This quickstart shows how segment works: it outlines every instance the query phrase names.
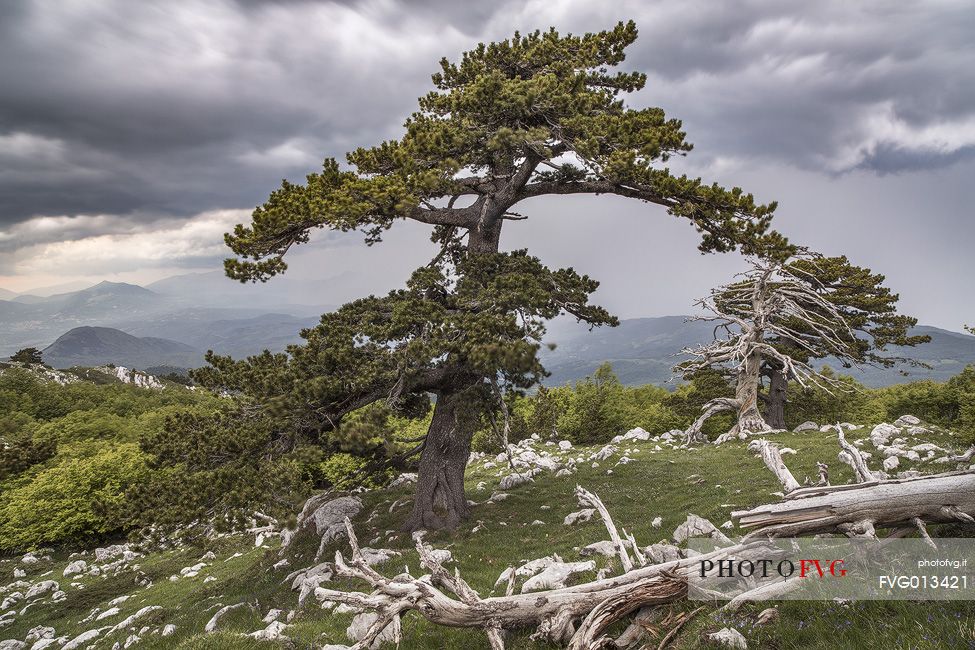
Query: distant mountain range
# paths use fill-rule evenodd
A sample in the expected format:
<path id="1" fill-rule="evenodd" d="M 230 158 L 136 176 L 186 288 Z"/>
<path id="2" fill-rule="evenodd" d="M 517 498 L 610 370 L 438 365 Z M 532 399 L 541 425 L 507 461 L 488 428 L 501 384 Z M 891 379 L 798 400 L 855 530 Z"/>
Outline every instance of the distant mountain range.
<path id="1" fill-rule="evenodd" d="M 312 307 L 300 304 L 279 304 L 269 291 L 229 281 L 216 272 L 168 278 L 145 287 L 123 283 L 104 282 L 82 290 L 45 296 L 19 295 L 0 300 L 0 359 L 28 345 L 42 349 L 46 360 L 57 367 L 112 364 L 143 369 L 153 366 L 196 367 L 202 364 L 206 349 L 240 358 L 267 350 L 278 351 L 300 340 L 299 331 L 314 326 L 329 306 Z M 706 322 L 687 322 L 684 316 L 624 319 L 618 328 L 598 328 L 593 331 L 561 321 L 553 322 L 545 341 L 557 344 L 554 352 L 543 348 L 542 361 L 552 374 L 545 383 L 557 385 L 582 379 L 608 360 L 622 381 L 627 384 L 666 383 L 682 348 L 709 341 L 713 328 Z M 975 364 L 975 337 L 928 326 L 918 326 L 914 333 L 931 335 L 932 342 L 915 348 L 889 350 L 891 355 L 914 358 L 929 365 L 930 369 L 901 364 L 893 368 L 842 369 L 829 359 L 823 362 L 873 387 L 924 378 L 944 380 L 960 372 L 967 364 Z"/>
<path id="2" fill-rule="evenodd" d="M 167 339 L 151 337 L 136 337 L 113 328 L 84 326 L 70 330 L 42 351 L 44 361 L 55 368 L 66 368 L 74 366 L 98 366 L 110 363 L 131 368 L 145 369 L 151 366 L 169 365 L 179 367 L 195 367 L 201 364 L 201 352 L 188 345 Z"/>
<path id="3" fill-rule="evenodd" d="M 555 351 L 543 350 L 541 357 L 551 376 L 544 382 L 548 385 L 559 385 L 577 380 L 591 374 L 605 361 L 609 361 L 622 382 L 629 385 L 664 384 L 671 376 L 671 367 L 681 359 L 680 349 L 711 341 L 713 325 L 700 321 L 686 322 L 686 316 L 669 316 L 657 318 L 626 319 L 617 328 L 598 328 L 590 332 L 584 328 L 560 328 L 548 339 L 557 344 Z M 975 337 L 930 326 L 917 326 L 911 333 L 931 335 L 931 342 L 911 348 L 890 347 L 887 356 L 909 358 L 928 364 L 929 368 L 901 363 L 889 368 L 867 366 L 863 368 L 844 368 L 834 359 L 825 359 L 814 364 L 817 368 L 827 364 L 842 374 L 850 375 L 868 386 L 875 387 L 921 379 L 946 380 L 962 371 L 966 365 L 975 364 Z"/>
<path id="4" fill-rule="evenodd" d="M 316 323 L 318 315 L 332 308 L 328 305 L 313 306 L 285 303 L 265 287 L 263 291 L 211 274 L 198 274 L 194 276 L 179 276 L 154 284 L 156 290 L 126 283 L 103 282 L 82 290 L 45 296 L 26 294 L 0 299 L 0 358 L 24 347 L 44 348 L 70 329 L 86 326 L 111 327 L 136 336 L 152 336 L 179 341 L 202 350 L 213 348 L 225 353 L 246 354 L 257 352 L 269 346 L 276 350 L 297 339 L 297 330 Z"/>

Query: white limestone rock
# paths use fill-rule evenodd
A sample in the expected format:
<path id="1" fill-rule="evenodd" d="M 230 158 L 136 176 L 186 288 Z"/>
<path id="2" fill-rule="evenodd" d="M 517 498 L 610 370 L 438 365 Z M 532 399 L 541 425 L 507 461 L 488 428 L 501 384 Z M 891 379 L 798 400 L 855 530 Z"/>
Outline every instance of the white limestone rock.
<path id="1" fill-rule="evenodd" d="M 389 484 L 390 489 L 416 483 L 418 476 L 416 473 L 403 473 L 395 479 Z"/>
<path id="2" fill-rule="evenodd" d="M 316 535 L 322 538 L 324 545 L 345 534 L 344 518 L 352 519 L 362 510 L 362 500 L 355 496 L 345 496 L 332 499 L 329 493 L 322 493 L 309 498 L 306 502 L 298 518 L 295 532 L 300 531 L 314 523 Z M 285 546 L 294 538 L 289 537 Z"/>
<path id="3" fill-rule="evenodd" d="M 106 562 L 123 555 L 125 551 L 129 550 L 128 545 L 112 545 L 112 546 L 101 548 L 96 548 L 94 552 L 97 563 Z"/>
<path id="4" fill-rule="evenodd" d="M 532 478 L 526 474 L 520 473 L 513 473 L 503 477 L 499 483 L 499 489 L 504 490 L 508 490 L 518 486 L 533 482 Z"/>
<path id="5" fill-rule="evenodd" d="M 617 554 L 617 547 L 611 540 L 605 540 L 590 544 L 582 548 L 579 553 L 581 557 L 589 557 L 599 555 L 607 557 L 615 557 Z"/>
<path id="6" fill-rule="evenodd" d="M 721 645 L 725 647 L 741 650 L 747 650 L 747 643 L 744 637 L 740 632 L 733 628 L 724 627 L 719 631 L 708 635 L 708 639 L 713 642 Z"/>
<path id="7" fill-rule="evenodd" d="M 385 563 L 392 559 L 401 555 L 400 552 L 389 549 L 376 549 L 367 547 L 363 547 L 361 551 L 364 559 L 369 566 L 377 566 Z"/>
<path id="8" fill-rule="evenodd" d="M 522 593 L 552 589 L 559 589 L 565 587 L 566 580 L 573 574 L 595 570 L 595 562 L 590 560 L 581 562 L 563 562 L 550 564 L 539 573 L 526 580 L 521 589 Z"/>
<path id="9" fill-rule="evenodd" d="M 694 514 L 689 514 L 685 522 L 679 525 L 673 535 L 673 539 L 678 543 L 682 543 L 693 537 L 709 537 L 722 543 L 730 543 L 730 540 L 716 527 L 709 521 Z"/>
<path id="10" fill-rule="evenodd" d="M 52 580 L 44 580 L 35 584 L 29 589 L 25 595 L 25 599 L 31 599 L 51 592 L 55 592 L 59 590 L 59 584 Z"/>
<path id="11" fill-rule="evenodd" d="M 62 646 L 61 650 L 74 650 L 78 648 L 85 647 L 86 644 L 98 637 L 101 633 L 101 629 L 92 629 L 94 630 L 89 630 L 77 636 Z"/>
<path id="12" fill-rule="evenodd" d="M 120 613 L 120 609 L 117 607 L 112 607 L 96 615 L 94 620 L 97 622 L 109 617 L 118 615 Z"/>
<path id="13" fill-rule="evenodd" d="M 347 637 L 351 640 L 357 642 L 364 638 L 369 629 L 378 619 L 378 614 L 371 612 L 364 612 L 356 615 L 346 631 Z M 395 623 L 389 623 L 377 637 L 370 647 L 374 649 L 385 643 L 394 643 L 396 634 Z"/>
<path id="14" fill-rule="evenodd" d="M 44 639 L 53 639 L 56 635 L 55 628 L 47 626 L 36 626 L 30 630 L 25 638 L 25 643 L 32 643 Z"/>
<path id="15" fill-rule="evenodd" d="M 869 436 L 871 441 L 875 447 L 879 448 L 888 444 L 888 442 L 892 436 L 900 435 L 900 430 L 896 426 L 886 423 L 881 423 L 874 427 Z"/>
<path id="16" fill-rule="evenodd" d="M 204 627 L 204 632 L 211 633 L 215 631 L 221 619 L 230 612 L 237 609 L 249 607 L 248 603 L 239 603 L 222 607 L 214 613 L 214 614 Z"/>
<path id="17" fill-rule="evenodd" d="M 644 549 L 644 554 L 656 564 L 674 561 L 681 558 L 680 549 L 670 544 L 662 543 L 657 543 L 649 546 Z"/>
<path id="18" fill-rule="evenodd" d="M 596 512 L 595 509 L 587 508 L 568 514 L 564 519 L 564 525 L 568 526 L 590 521 Z"/>
<path id="19" fill-rule="evenodd" d="M 283 634 L 283 630 L 287 627 L 286 623 L 279 621 L 273 621 L 264 629 L 249 634 L 250 637 L 260 641 L 268 641 L 283 640 L 287 638 Z"/>
<path id="20" fill-rule="evenodd" d="M 75 560 L 67 565 L 63 572 L 63 576 L 65 577 L 78 574 L 82 574 L 86 572 L 88 568 L 87 562 L 83 560 Z"/>

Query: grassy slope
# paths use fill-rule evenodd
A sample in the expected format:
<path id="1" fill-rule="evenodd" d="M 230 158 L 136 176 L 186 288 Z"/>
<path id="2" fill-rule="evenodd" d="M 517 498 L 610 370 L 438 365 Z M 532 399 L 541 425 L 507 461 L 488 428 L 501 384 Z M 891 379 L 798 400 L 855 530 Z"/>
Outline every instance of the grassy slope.
<path id="1" fill-rule="evenodd" d="M 431 535 L 426 539 L 436 547 L 450 549 L 462 575 L 483 595 L 488 595 L 497 576 L 506 566 L 556 552 L 566 560 L 578 560 L 578 548 L 606 537 L 602 523 L 595 521 L 568 527 L 561 523 L 566 514 L 579 509 L 571 495 L 577 483 L 600 495 L 619 525 L 632 532 L 643 546 L 664 539 L 692 512 L 721 525 L 733 510 L 772 501 L 779 486 L 760 460 L 748 453 L 743 442 L 685 452 L 668 448 L 653 452 L 654 442 L 623 442 L 620 452 L 595 468 L 585 463 L 570 477 L 538 476 L 534 485 L 514 488 L 505 502 L 475 506 L 472 520 L 459 530 Z M 96 625 L 78 621 L 121 594 L 133 594 L 118 614 L 98 624 L 115 623 L 147 604 L 163 606 L 144 623 L 155 629 L 168 622 L 177 625 L 177 634 L 166 639 L 149 632 L 137 648 L 229 648 L 274 647 L 247 640 L 231 632 L 250 632 L 264 627 L 260 620 L 271 607 L 287 610 L 297 608 L 297 595 L 281 582 L 295 568 L 313 564 L 315 540 L 298 539 L 289 555 L 292 566 L 274 571 L 271 566 L 280 559 L 277 548 L 254 548 L 252 536 L 221 539 L 211 549 L 219 556 L 199 576 L 171 582 L 167 577 L 196 562 L 204 550 L 190 549 L 153 553 L 138 564 L 154 581 L 148 589 L 136 586 L 131 571 L 116 577 L 83 577 L 84 589 L 71 588 L 61 574 L 69 558 L 63 557 L 31 567 L 28 580 L 48 571 L 69 595 L 64 603 L 33 605 L 14 625 L 0 630 L 0 639 L 23 639 L 31 627 L 43 624 L 71 637 Z M 759 628 L 751 623 L 764 604 L 748 605 L 727 620 L 716 619 L 705 609 L 682 633 L 676 648 L 710 647 L 700 638 L 728 624 L 738 628 L 749 639 L 750 647 L 769 648 L 926 648 L 975 647 L 975 605 L 964 603 L 863 602 L 847 604 L 792 601 L 779 604 L 780 620 Z M 408 510 L 409 487 L 364 494 L 365 507 L 355 525 L 362 545 L 399 549 L 404 555 L 381 568 L 388 576 L 400 572 L 405 562 L 416 576 L 419 564 L 409 536 L 396 529 Z M 799 452 L 784 458 L 798 479 L 816 475 L 815 461 L 829 462 L 833 484 L 852 481 L 851 469 L 836 460 L 837 447 L 834 434 L 814 433 L 776 435 L 774 440 Z M 347 643 L 344 631 L 352 616 L 326 613 L 310 599 L 285 632 L 302 648 L 326 642 Z M 405 648 L 482 648 L 487 644 L 479 631 L 439 629 L 412 613 L 404 622 Z M 471 465 L 468 477 L 469 498 L 484 502 L 499 481 L 498 468 L 487 470 L 481 462 Z M 246 601 L 257 604 L 254 612 L 238 610 L 223 620 L 221 634 L 201 635 L 203 627 L 218 606 Z M 959 444 L 947 434 L 934 434 L 922 440 L 956 448 Z M 508 645 L 514 648 L 542 648 L 523 634 Z M 0 575 L 10 576 L 17 559 L 0 560 Z M 931 530 L 934 536 L 963 536 L 961 530 Z M 946 466 L 921 463 L 917 468 L 927 472 L 943 471 Z M 625 448 L 637 462 L 615 465 Z M 847 436 L 852 440 L 867 436 L 867 428 Z M 656 515 L 664 520 L 659 531 L 650 525 Z M 880 456 L 875 454 L 870 466 L 879 468 Z M 693 609 L 698 603 L 683 603 L 678 609 Z M 110 641 L 124 640 L 126 633 L 118 632 Z M 332 556 L 340 543 L 326 552 L 326 559 Z M 480 491 L 474 487 L 483 480 L 488 485 Z M 484 526 L 476 533 L 470 532 L 481 521 Z M 397 499 L 404 504 L 388 512 Z M 900 470 L 912 466 L 902 459 Z M 112 647 L 103 639 L 97 647 Z"/>

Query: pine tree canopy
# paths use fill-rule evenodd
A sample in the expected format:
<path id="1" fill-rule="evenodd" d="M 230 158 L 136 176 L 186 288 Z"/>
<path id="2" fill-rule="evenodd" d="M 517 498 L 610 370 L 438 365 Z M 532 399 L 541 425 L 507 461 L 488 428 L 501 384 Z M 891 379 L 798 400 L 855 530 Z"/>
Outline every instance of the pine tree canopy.
<path id="1" fill-rule="evenodd" d="M 429 264 L 415 271 L 403 289 L 357 300 L 323 316 L 320 325 L 302 332 L 303 344 L 241 360 L 208 354 L 209 366 L 192 374 L 201 385 L 237 396 L 234 418 L 264 422 L 261 442 L 284 454 L 308 441 L 329 451 L 404 458 L 382 433 L 382 419 L 392 413 L 412 415 L 424 413 L 432 393 L 437 401 L 420 447 L 416 501 L 407 525 L 409 529 L 451 527 L 468 513 L 462 480 L 474 431 L 504 405 L 505 394 L 524 391 L 546 374 L 538 357 L 546 321 L 565 313 L 593 326 L 618 324 L 613 315 L 588 301 L 599 283 L 571 268 L 552 270 L 526 251 L 503 251 L 499 245 L 503 223 L 527 218 L 515 210 L 521 202 L 540 196 L 571 194 L 612 194 L 659 205 L 698 228 L 701 252 L 742 251 L 781 258 L 793 250 L 784 237 L 769 229 L 776 204 L 761 205 L 745 192 L 670 173 L 664 163 L 691 150 L 679 120 L 668 119 L 660 108 L 628 108 L 623 97 L 644 88 L 645 74 L 615 70 L 638 34 L 632 21 L 608 31 L 577 36 L 542 31 L 475 48 L 455 63 L 445 60 L 400 139 L 347 153 L 345 164 L 330 158 L 301 185 L 285 181 L 254 214 L 250 225 L 239 225 L 225 239 L 236 257 L 226 260 L 226 275 L 241 281 L 264 281 L 287 269 L 284 256 L 293 245 L 307 242 L 314 228 L 363 232 L 368 244 L 376 244 L 397 220 L 411 219 L 429 225 L 440 251 Z"/>
<path id="2" fill-rule="evenodd" d="M 615 194 L 665 206 L 670 214 L 689 220 L 702 234 L 701 252 L 782 250 L 786 240 L 768 228 L 776 203 L 762 205 L 738 188 L 728 189 L 684 176 L 676 176 L 660 165 L 691 150 L 679 120 L 667 118 L 661 108 L 629 108 L 622 97 L 644 88 L 646 74 L 613 70 L 624 61 L 625 50 L 637 37 L 636 25 L 631 21 L 604 32 L 562 36 L 553 29 L 476 47 L 455 64 L 445 59 L 432 79 L 435 89 L 419 99 L 419 108 L 406 122 L 403 138 L 348 153 L 345 166 L 332 158 L 325 160 L 321 172 L 308 175 L 304 185 L 284 181 L 264 205 L 255 210 L 250 225 L 239 225 L 225 239 L 237 257 L 226 261 L 227 275 L 242 281 L 262 281 L 287 269 L 283 257 L 292 245 L 304 243 L 315 228 L 364 232 L 368 243 L 375 243 L 398 219 L 411 219 L 436 226 L 433 239 L 445 244 L 462 229 L 496 245 L 502 220 L 523 218 L 512 210 L 519 202 L 532 197 L 565 194 Z M 473 237 L 468 243 L 472 250 L 479 248 Z"/>
<path id="3" fill-rule="evenodd" d="M 909 330 L 917 324 L 917 319 L 897 312 L 899 296 L 884 285 L 885 275 L 873 273 L 870 269 L 853 265 L 846 256 L 798 258 L 789 265 L 795 276 L 807 278 L 807 282 L 818 290 L 842 315 L 854 335 L 845 337 L 847 347 L 839 357 L 846 367 L 856 363 L 869 363 L 887 366 L 893 365 L 899 358 L 881 353 L 890 345 L 911 347 L 931 340 L 928 335 L 910 335 Z M 822 347 L 791 345 L 798 355 L 805 355 L 805 360 L 825 357 L 836 353 Z M 798 332 L 805 335 L 805 340 L 809 340 L 809 334 L 796 324 Z M 777 342 L 783 345 L 790 345 L 788 340 Z"/>

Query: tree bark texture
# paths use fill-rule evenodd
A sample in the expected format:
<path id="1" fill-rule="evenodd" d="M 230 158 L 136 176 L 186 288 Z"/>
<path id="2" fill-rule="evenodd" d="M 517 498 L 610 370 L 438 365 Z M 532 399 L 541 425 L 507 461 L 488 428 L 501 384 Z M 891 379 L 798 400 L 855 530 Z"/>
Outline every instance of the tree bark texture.
<path id="1" fill-rule="evenodd" d="M 788 381 L 784 373 L 779 368 L 771 368 L 769 389 L 766 404 L 766 420 L 773 429 L 786 429 L 785 410 L 787 399 Z"/>
<path id="2" fill-rule="evenodd" d="M 465 409 L 463 396 L 461 392 L 440 393 L 436 402 L 432 419 L 421 455 L 413 510 L 403 527 L 408 530 L 454 528 L 470 513 L 464 487 L 464 476 L 469 457 L 473 426 L 472 419 Z"/>
<path id="3" fill-rule="evenodd" d="M 757 349 L 748 354 L 740 368 L 736 384 L 736 400 L 738 404 L 738 429 L 740 433 L 759 433 L 769 430 L 769 426 L 765 421 L 758 408 L 758 389 L 760 381 L 760 372 L 762 361 L 762 355 Z"/>

